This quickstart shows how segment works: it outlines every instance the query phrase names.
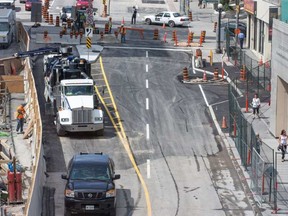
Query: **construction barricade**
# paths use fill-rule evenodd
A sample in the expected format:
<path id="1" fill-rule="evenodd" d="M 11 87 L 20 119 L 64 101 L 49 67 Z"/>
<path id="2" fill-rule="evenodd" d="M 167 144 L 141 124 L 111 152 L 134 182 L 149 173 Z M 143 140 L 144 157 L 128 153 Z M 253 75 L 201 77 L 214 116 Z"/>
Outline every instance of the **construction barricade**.
<path id="1" fill-rule="evenodd" d="M 60 26 L 60 17 L 58 16 L 56 16 L 55 26 L 58 27 Z"/>
<path id="2" fill-rule="evenodd" d="M 191 46 L 191 44 L 193 41 L 193 39 L 194 33 L 189 31 L 188 34 L 187 42 L 187 46 Z"/>
<path id="3" fill-rule="evenodd" d="M 153 40 L 158 40 L 159 38 L 159 31 L 156 27 L 156 29 L 154 29 Z"/>
<path id="4" fill-rule="evenodd" d="M 182 71 L 183 75 L 183 82 L 186 82 L 190 80 L 189 77 L 189 75 L 187 67 L 186 67 L 184 68 L 183 69 L 183 73 Z"/>

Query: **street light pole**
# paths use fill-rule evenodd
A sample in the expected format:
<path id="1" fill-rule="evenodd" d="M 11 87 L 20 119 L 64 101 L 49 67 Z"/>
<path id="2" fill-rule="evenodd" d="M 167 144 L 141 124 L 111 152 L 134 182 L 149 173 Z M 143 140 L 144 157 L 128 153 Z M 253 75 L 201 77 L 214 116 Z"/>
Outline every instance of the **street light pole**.
<path id="1" fill-rule="evenodd" d="M 221 40 L 220 42 L 221 36 L 221 19 L 222 7 L 223 7 L 221 3 L 219 3 L 218 6 L 218 37 L 217 46 L 216 53 L 222 53 L 221 44 Z"/>

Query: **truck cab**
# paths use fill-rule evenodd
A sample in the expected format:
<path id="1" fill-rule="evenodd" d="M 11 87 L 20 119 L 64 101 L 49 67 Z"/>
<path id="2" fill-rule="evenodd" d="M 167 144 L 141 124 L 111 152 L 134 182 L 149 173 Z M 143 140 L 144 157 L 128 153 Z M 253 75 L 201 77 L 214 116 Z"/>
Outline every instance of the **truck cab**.
<path id="1" fill-rule="evenodd" d="M 101 109 L 99 105 L 99 100 L 94 87 L 94 82 L 91 78 L 91 63 L 84 59 L 67 55 L 63 56 L 57 54 L 51 55 L 44 56 L 44 80 L 45 86 L 44 95 L 46 102 L 46 108 L 45 110 L 46 114 L 53 114 L 55 117 L 57 135 L 62 136 L 69 132 L 96 132 L 97 135 L 103 135 L 104 129 L 103 111 Z"/>

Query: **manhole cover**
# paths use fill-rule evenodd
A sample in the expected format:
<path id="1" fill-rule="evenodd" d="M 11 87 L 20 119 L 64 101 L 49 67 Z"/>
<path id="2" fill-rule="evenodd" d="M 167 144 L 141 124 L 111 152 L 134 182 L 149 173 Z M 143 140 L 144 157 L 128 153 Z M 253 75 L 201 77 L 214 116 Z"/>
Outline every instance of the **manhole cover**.
<path id="1" fill-rule="evenodd" d="M 156 4 L 165 4 L 165 1 L 163 0 L 142 0 L 142 3 Z"/>

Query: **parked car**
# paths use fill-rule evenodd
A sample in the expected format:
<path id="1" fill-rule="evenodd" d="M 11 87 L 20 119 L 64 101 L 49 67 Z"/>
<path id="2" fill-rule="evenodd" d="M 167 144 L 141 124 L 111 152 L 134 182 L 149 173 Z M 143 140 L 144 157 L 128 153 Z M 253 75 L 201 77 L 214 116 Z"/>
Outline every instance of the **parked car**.
<path id="1" fill-rule="evenodd" d="M 89 0 L 77 0 L 76 3 L 76 8 L 79 9 L 85 9 L 89 7 Z"/>
<path id="2" fill-rule="evenodd" d="M 72 6 L 66 6 L 62 7 L 62 8 L 60 12 L 60 18 L 62 19 L 64 13 L 66 13 L 66 19 L 71 19 L 72 11 Z"/>
<path id="3" fill-rule="evenodd" d="M 178 12 L 174 12 L 164 11 L 165 12 L 161 12 L 155 15 L 149 15 L 144 17 L 143 19 L 146 24 L 163 24 L 164 22 L 165 26 L 167 23 L 170 27 L 179 26 L 185 26 L 189 25 L 190 21 L 189 22 L 189 17 L 185 16 L 183 16 L 179 13 Z"/>
<path id="4" fill-rule="evenodd" d="M 25 10 L 27 11 L 31 11 L 32 5 L 32 3 L 36 2 L 37 4 L 37 2 L 40 3 L 42 2 L 38 0 L 26 0 L 25 5 Z"/>
<path id="5" fill-rule="evenodd" d="M 236 21 L 232 20 L 234 21 L 229 21 L 226 23 L 222 23 L 221 26 L 226 27 L 228 27 L 229 32 L 230 36 L 235 37 Z M 240 29 L 240 31 L 244 33 L 244 34 L 246 38 L 246 33 L 247 27 L 246 23 L 242 22 L 238 22 L 238 29 Z"/>
<path id="6" fill-rule="evenodd" d="M 68 180 L 65 187 L 65 216 L 73 214 L 108 214 L 111 216 L 116 216 L 116 188 L 113 180 L 120 179 L 120 175 L 115 174 L 114 166 L 114 162 L 108 155 L 100 153 L 81 153 L 76 155 L 69 161 L 67 174 L 62 174 L 62 179 Z"/>
<path id="7" fill-rule="evenodd" d="M 225 18 L 226 12 L 225 11 L 221 11 L 221 17 L 222 19 Z M 217 9 L 215 9 L 214 12 L 215 16 L 216 14 L 218 18 L 219 15 L 219 10 Z"/>

